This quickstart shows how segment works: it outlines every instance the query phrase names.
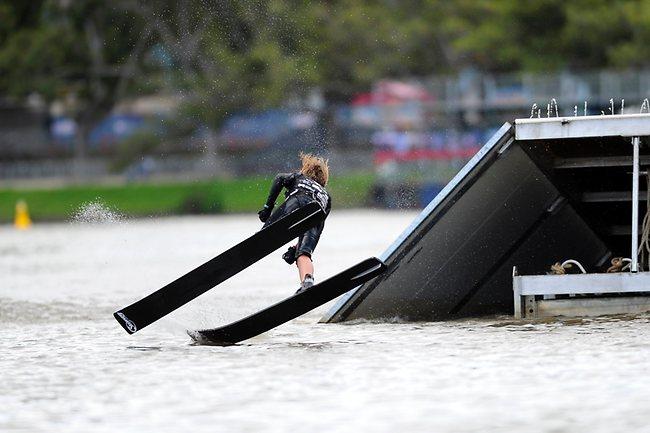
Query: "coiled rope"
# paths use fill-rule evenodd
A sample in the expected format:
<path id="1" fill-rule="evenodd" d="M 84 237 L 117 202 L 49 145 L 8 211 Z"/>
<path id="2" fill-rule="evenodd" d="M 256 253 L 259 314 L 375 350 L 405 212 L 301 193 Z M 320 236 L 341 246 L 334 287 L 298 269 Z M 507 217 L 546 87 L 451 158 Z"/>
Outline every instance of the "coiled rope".
<path id="1" fill-rule="evenodd" d="M 566 274 L 566 270 L 571 269 L 575 264 L 583 274 L 587 274 L 585 269 L 577 260 L 569 259 L 561 263 L 557 262 L 551 266 L 550 274 L 561 275 Z"/>
<path id="2" fill-rule="evenodd" d="M 607 269 L 606 273 L 612 273 L 625 271 L 629 269 L 631 265 L 631 259 L 627 258 L 620 257 L 616 257 L 611 260 L 611 266 Z"/>

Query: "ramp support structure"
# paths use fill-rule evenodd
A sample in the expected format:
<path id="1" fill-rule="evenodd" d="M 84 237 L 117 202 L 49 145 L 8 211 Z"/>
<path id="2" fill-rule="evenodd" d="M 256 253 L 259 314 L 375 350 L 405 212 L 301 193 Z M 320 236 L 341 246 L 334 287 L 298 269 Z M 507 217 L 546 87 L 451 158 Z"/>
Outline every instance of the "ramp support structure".
<path id="1" fill-rule="evenodd" d="M 595 274 L 537 275 L 519 276 L 515 267 L 513 269 L 514 315 L 516 319 L 562 316 L 584 316 L 610 314 L 633 314 L 650 311 L 650 273 L 646 272 L 632 273 L 628 272 Z"/>

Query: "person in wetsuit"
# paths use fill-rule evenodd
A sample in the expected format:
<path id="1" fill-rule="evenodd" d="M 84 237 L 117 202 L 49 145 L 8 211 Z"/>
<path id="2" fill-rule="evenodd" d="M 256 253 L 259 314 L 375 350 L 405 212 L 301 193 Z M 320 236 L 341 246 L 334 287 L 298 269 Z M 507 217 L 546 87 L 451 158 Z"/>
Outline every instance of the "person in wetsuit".
<path id="1" fill-rule="evenodd" d="M 278 174 L 272 183 L 266 203 L 258 214 L 265 227 L 282 217 L 311 202 L 316 201 L 328 217 L 331 207 L 331 199 L 325 188 L 327 184 L 329 172 L 328 161 L 322 158 L 307 154 L 300 153 L 300 157 L 302 164 L 300 171 L 292 173 Z M 283 258 L 287 263 L 291 264 L 295 262 L 298 268 L 301 285 L 296 294 L 314 285 L 314 269 L 312 259 L 312 255 L 322 233 L 324 226 L 324 220 L 300 236 L 296 245 L 291 247 L 284 253 Z M 275 202 L 283 187 L 285 191 L 285 201 L 274 211 Z"/>

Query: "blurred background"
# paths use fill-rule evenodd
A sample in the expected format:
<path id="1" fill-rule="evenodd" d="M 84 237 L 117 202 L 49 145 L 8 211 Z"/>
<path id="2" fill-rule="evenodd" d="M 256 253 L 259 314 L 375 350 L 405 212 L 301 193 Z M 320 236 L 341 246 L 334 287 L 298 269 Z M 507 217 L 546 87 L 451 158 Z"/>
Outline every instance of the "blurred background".
<path id="1" fill-rule="evenodd" d="M 542 109 L 535 116 L 557 115 L 549 105 L 556 98 L 560 115 L 637 112 L 650 91 L 650 2 L 631 0 L 539 0 L 534 2 L 473 0 L 271 1 L 0 0 L 0 222 L 13 222 L 17 201 L 24 200 L 35 220 L 66 219 L 80 207 L 94 201 L 129 216 L 256 211 L 264 201 L 270 180 L 277 172 L 296 169 L 301 149 L 329 157 L 332 171 L 331 188 L 335 207 L 370 207 L 400 208 L 424 206 L 504 122 L 530 116 L 533 103 Z"/>

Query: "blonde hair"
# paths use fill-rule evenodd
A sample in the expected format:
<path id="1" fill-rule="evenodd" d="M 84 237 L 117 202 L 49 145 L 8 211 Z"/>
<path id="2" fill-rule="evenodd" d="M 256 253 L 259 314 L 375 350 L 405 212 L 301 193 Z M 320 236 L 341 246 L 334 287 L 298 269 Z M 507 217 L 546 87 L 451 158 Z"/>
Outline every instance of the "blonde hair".
<path id="1" fill-rule="evenodd" d="M 308 153 L 301 152 L 299 157 L 300 157 L 302 165 L 300 172 L 304 175 L 315 181 L 324 187 L 328 181 L 329 173 L 328 160 Z"/>

